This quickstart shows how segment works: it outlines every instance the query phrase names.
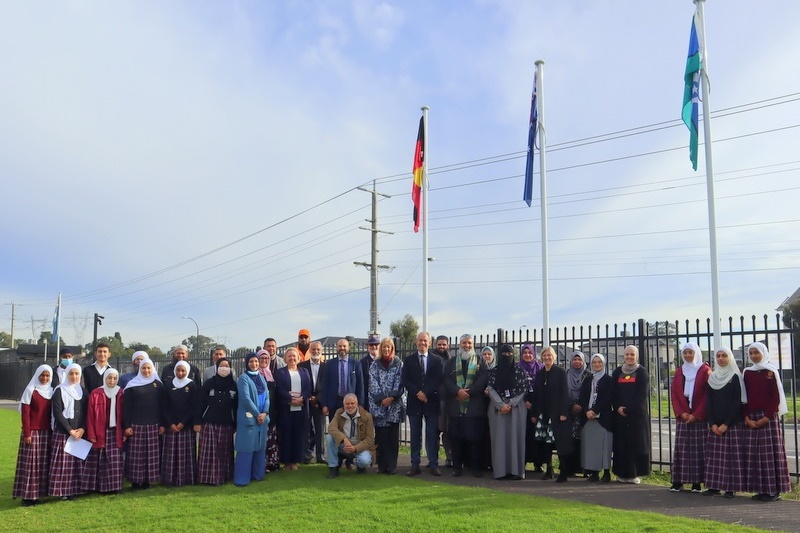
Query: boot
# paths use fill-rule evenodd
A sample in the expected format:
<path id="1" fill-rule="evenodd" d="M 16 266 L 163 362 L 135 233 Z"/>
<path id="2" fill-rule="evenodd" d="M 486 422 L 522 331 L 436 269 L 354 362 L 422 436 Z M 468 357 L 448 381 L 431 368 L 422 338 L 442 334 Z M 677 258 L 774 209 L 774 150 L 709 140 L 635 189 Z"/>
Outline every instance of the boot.
<path id="1" fill-rule="evenodd" d="M 334 479 L 338 477 L 339 475 L 339 467 L 329 467 L 329 474 L 327 475 L 327 479 Z"/>
<path id="2" fill-rule="evenodd" d="M 608 483 L 611 481 L 611 477 L 610 470 L 606 469 L 601 479 L 600 480 L 601 483 Z"/>
<path id="3" fill-rule="evenodd" d="M 553 478 L 553 472 L 552 465 L 548 464 L 545 472 L 541 479 L 544 480 L 552 480 Z"/>

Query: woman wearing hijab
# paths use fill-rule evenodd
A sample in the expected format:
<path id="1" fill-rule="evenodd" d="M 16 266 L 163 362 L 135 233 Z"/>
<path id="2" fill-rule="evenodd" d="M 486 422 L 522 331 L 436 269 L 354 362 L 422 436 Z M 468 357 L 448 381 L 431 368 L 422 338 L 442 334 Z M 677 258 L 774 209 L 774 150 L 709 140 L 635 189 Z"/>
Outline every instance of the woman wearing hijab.
<path id="1" fill-rule="evenodd" d="M 546 471 L 541 480 L 548 480 L 553 478 L 552 460 L 552 451 L 554 445 L 560 461 L 560 471 L 556 481 L 562 483 L 567 481 L 568 475 L 568 458 L 573 450 L 571 428 L 568 421 L 569 409 L 570 405 L 566 371 L 555 364 L 556 357 L 554 349 L 548 346 L 541 351 L 541 357 L 544 367 L 542 371 L 538 373 L 536 378 L 534 402 L 529 414 L 531 420 L 536 426 L 536 436 L 546 450 Z"/>
<path id="2" fill-rule="evenodd" d="M 39 498 L 47 495 L 50 454 L 49 444 L 51 437 L 51 400 L 54 391 L 51 386 L 53 369 L 48 365 L 39 365 L 22 394 L 19 406 L 22 428 L 18 452 L 12 498 L 22 498 L 22 506 L 31 506 L 38 503 Z"/>
<path id="3" fill-rule="evenodd" d="M 123 460 L 122 449 L 124 438 L 122 428 L 122 389 L 118 386 L 119 372 L 113 368 L 108 368 L 103 376 L 103 385 L 90 392 L 87 417 L 87 438 L 92 444 L 92 448 L 86 460 L 83 471 L 82 487 L 84 492 L 117 493 L 122 490 L 123 480 Z"/>
<path id="4" fill-rule="evenodd" d="M 649 375 L 645 368 L 638 363 L 639 355 L 637 346 L 629 345 L 624 349 L 624 364 L 616 369 L 612 375 L 612 406 L 614 410 L 613 461 L 613 472 L 618 478 L 618 482 L 638 484 L 642 482 L 639 477 L 650 474 L 650 421 L 647 406 L 650 387 L 649 382 Z"/>
<path id="5" fill-rule="evenodd" d="M 163 386 L 156 372 L 154 364 L 148 357 L 141 360 L 138 373 L 126 386 L 123 392 L 123 426 L 127 448 L 125 456 L 125 475 L 131 481 L 133 490 L 147 489 L 160 478 L 160 436 L 165 432 L 162 424 L 161 397 Z"/>
<path id="6" fill-rule="evenodd" d="M 567 372 L 567 388 L 569 400 L 569 413 L 567 422 L 571 431 L 572 447 L 572 452 L 560 461 L 560 471 L 566 471 L 567 476 L 575 475 L 581 471 L 581 431 L 586 419 L 579 400 L 582 384 L 591 375 L 587 368 L 585 356 L 581 351 L 573 351 L 571 364 Z"/>
<path id="7" fill-rule="evenodd" d="M 216 373 L 203 383 L 201 395 L 201 406 L 202 428 L 200 432 L 198 469 L 199 471 L 198 482 L 203 484 L 220 485 L 231 480 L 233 475 L 233 439 L 235 428 L 238 399 L 237 385 L 233 377 L 230 362 L 226 357 L 216 362 Z"/>
<path id="8" fill-rule="evenodd" d="M 162 397 L 162 415 L 165 427 L 162 456 L 161 477 L 162 484 L 173 487 L 195 484 L 197 478 L 196 445 L 196 432 L 199 433 L 199 410 L 200 390 L 195 382 L 188 377 L 191 370 L 189 363 L 185 361 L 177 361 L 174 367 L 174 377 L 165 385 Z"/>
<path id="9" fill-rule="evenodd" d="M 259 372 L 259 361 L 256 353 L 249 353 L 245 358 L 245 366 L 246 370 L 239 378 L 237 384 L 238 403 L 237 408 L 237 421 L 234 448 L 236 452 L 233 483 L 237 486 L 247 486 L 252 480 L 261 481 L 265 476 L 266 448 L 270 403 L 266 380 Z"/>
<path id="10" fill-rule="evenodd" d="M 373 418 L 377 448 L 377 460 L 378 474 L 395 474 L 399 450 L 399 426 L 405 417 L 405 409 L 402 399 L 404 388 L 401 381 L 402 369 L 402 361 L 395 356 L 395 347 L 391 338 L 383 338 L 379 346 L 379 358 L 369 369 L 369 386 L 368 397 L 371 404 L 369 410 Z"/>
<path id="11" fill-rule="evenodd" d="M 535 377 L 544 367 L 543 363 L 537 359 L 535 347 L 531 344 L 527 343 L 522 345 L 519 365 L 525 373 L 527 378 L 527 391 L 525 397 L 525 408 L 530 411 L 534 402 L 535 384 Z M 526 417 L 526 431 L 525 462 L 534 464 L 534 472 L 543 472 L 543 466 L 547 463 L 546 456 L 547 450 L 545 450 L 535 438 L 535 426 L 530 417 Z"/>
<path id="12" fill-rule="evenodd" d="M 586 421 L 582 428 L 581 451 L 581 464 L 588 476 L 587 482 L 610 482 L 610 473 L 613 445 L 612 422 L 613 412 L 611 408 L 611 402 L 613 382 L 611 377 L 606 374 L 605 366 L 606 360 L 602 354 L 594 354 L 590 360 L 591 378 L 583 380 L 579 401 Z M 602 478 L 598 475 L 600 471 L 604 471 Z"/>
<path id="13" fill-rule="evenodd" d="M 81 486 L 81 479 L 84 461 L 66 452 L 64 448 L 68 438 L 80 439 L 84 437 L 86 427 L 87 395 L 81 384 L 81 367 L 75 362 L 66 367 L 66 381 L 62 383 L 55 389 L 52 399 L 52 406 L 54 422 L 51 444 L 51 455 L 49 476 L 50 480 L 48 495 L 59 497 L 63 500 L 70 500 L 82 492 Z"/>
<path id="14" fill-rule="evenodd" d="M 259 372 L 267 383 L 270 401 L 270 406 L 268 432 L 266 454 L 266 472 L 277 471 L 280 469 L 280 454 L 277 423 L 278 421 L 277 410 L 276 385 L 271 367 L 274 362 L 271 358 L 270 353 L 266 350 L 262 349 L 256 352 L 259 362 Z M 280 361 L 284 367 L 285 363 L 282 358 L 276 356 L 275 360 Z"/>
<path id="15" fill-rule="evenodd" d="M 298 470 L 298 464 L 304 460 L 307 443 L 307 429 L 309 417 L 308 399 L 312 393 L 311 377 L 306 369 L 298 367 L 300 356 L 299 350 L 293 347 L 286 350 L 284 357 L 287 366 L 276 370 L 275 377 L 279 426 L 278 431 L 281 462 L 285 465 L 287 470 Z"/>
<path id="16" fill-rule="evenodd" d="M 736 491 L 746 491 L 743 448 L 744 441 L 742 423 L 742 405 L 747 401 L 741 373 L 731 351 L 726 348 L 722 348 L 715 351 L 715 367 L 707 382 L 706 401 L 707 420 L 710 427 L 706 443 L 705 456 L 705 478 L 706 490 L 704 494 L 712 496 L 724 491 L 724 497 L 733 498 Z"/>
<path id="17" fill-rule="evenodd" d="M 147 353 L 143 351 L 137 351 L 132 354 L 131 358 L 133 367 L 132 371 L 121 375 L 118 382 L 119 387 L 124 390 L 129 382 L 138 375 L 139 365 L 142 360 L 149 357 Z"/>
<path id="18" fill-rule="evenodd" d="M 781 499 L 780 493 L 791 491 L 784 437 L 780 422 L 782 416 L 789 412 L 778 368 L 770 360 L 770 352 L 763 343 L 755 342 L 748 347 L 748 357 L 752 364 L 743 370 L 743 379 L 747 396 L 747 402 L 744 409 L 745 432 L 745 464 L 747 484 L 747 490 L 755 493 L 753 499 L 764 501 L 775 501 Z"/>
<path id="19" fill-rule="evenodd" d="M 522 480 L 525 475 L 525 423 L 527 416 L 524 399 L 527 388 L 527 377 L 524 372 L 515 362 L 514 348 L 508 344 L 502 344 L 499 349 L 500 354 L 496 366 L 489 372 L 488 387 L 490 402 L 488 410 L 488 418 L 492 451 L 492 466 L 494 479 Z"/>
<path id="20" fill-rule="evenodd" d="M 487 371 L 493 370 L 497 364 L 494 351 L 490 346 L 484 346 L 481 351 L 481 355 L 487 367 Z M 492 457 L 491 438 L 485 441 L 484 451 L 482 453 L 483 457 L 481 467 L 484 470 L 492 470 Z M 483 430 L 483 434 L 490 434 L 488 417 L 486 418 Z M 484 393 L 488 401 L 489 393 L 488 385 L 484 392 Z"/>
<path id="21" fill-rule="evenodd" d="M 707 436 L 706 409 L 706 386 L 711 370 L 706 362 L 702 362 L 702 352 L 698 344 L 688 342 L 683 345 L 681 352 L 683 363 L 676 371 L 670 389 L 671 402 L 676 419 L 675 445 L 672 459 L 671 472 L 672 484 L 669 491 L 680 492 L 683 484 L 691 483 L 691 492 L 701 493 L 701 484 L 704 479 L 704 455 Z"/>

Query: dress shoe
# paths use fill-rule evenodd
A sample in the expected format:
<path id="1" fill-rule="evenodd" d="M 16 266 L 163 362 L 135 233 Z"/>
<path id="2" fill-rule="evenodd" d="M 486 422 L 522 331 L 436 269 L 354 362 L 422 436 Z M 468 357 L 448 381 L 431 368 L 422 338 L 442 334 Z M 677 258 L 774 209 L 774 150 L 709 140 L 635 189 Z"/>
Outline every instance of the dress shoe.
<path id="1" fill-rule="evenodd" d="M 430 467 L 430 474 L 436 477 L 440 477 L 442 475 L 440 469 L 437 467 Z"/>
<path id="2" fill-rule="evenodd" d="M 454 468 L 452 472 L 452 476 L 455 477 L 460 477 L 464 474 L 463 473 L 462 469 L 458 468 Z"/>
<path id="3" fill-rule="evenodd" d="M 339 468 L 337 467 L 329 467 L 329 472 L 327 476 L 327 479 L 333 479 L 338 477 L 339 475 Z"/>
<path id="4" fill-rule="evenodd" d="M 357 473 L 360 474 L 365 474 L 366 472 L 366 468 L 358 467 L 357 469 Z"/>
<path id="5" fill-rule="evenodd" d="M 447 468 L 452 468 L 453 466 L 453 464 L 451 460 L 446 460 L 445 463 L 444 467 Z"/>
<path id="6" fill-rule="evenodd" d="M 543 480 L 552 480 L 553 478 L 553 472 L 552 468 L 548 467 L 546 471 L 541 478 Z"/>
<path id="7" fill-rule="evenodd" d="M 412 477 L 421 474 L 421 470 L 419 466 L 420 465 L 412 465 L 410 470 L 406 473 L 406 476 Z"/>
<path id="8" fill-rule="evenodd" d="M 607 469 L 600 479 L 600 483 L 609 483 L 611 480 L 611 476 L 609 471 Z"/>
<path id="9" fill-rule="evenodd" d="M 568 477 L 566 473 L 559 473 L 559 474 L 556 480 L 557 483 L 562 483 L 567 482 L 568 478 Z"/>

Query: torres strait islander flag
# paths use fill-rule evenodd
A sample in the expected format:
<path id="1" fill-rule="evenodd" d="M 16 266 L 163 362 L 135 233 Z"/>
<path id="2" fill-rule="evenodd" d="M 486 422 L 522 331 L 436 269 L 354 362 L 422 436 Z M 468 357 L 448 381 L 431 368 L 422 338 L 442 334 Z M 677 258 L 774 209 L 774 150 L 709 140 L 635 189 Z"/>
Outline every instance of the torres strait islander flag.
<path id="1" fill-rule="evenodd" d="M 412 171 L 413 175 L 412 194 L 414 232 L 417 233 L 419 229 L 421 213 L 421 189 L 423 185 L 424 149 L 424 117 L 420 117 L 418 135 L 416 143 Z"/>

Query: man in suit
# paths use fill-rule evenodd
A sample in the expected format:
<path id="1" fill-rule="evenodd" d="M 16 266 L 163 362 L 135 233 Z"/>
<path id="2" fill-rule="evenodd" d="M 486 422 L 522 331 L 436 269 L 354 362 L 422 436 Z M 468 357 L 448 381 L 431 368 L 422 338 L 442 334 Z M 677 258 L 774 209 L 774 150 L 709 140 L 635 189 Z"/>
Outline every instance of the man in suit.
<path id="1" fill-rule="evenodd" d="M 369 370 L 373 363 L 378 359 L 379 355 L 380 336 L 377 334 L 370 334 L 366 343 L 367 353 L 359 362 L 360 362 L 362 374 L 364 381 L 364 387 L 365 393 L 368 398 L 369 392 Z M 370 402 L 366 401 L 361 407 L 368 411 Z"/>
<path id="2" fill-rule="evenodd" d="M 310 343 L 309 352 L 310 358 L 302 362 L 298 366 L 306 369 L 311 377 L 312 387 L 312 394 L 309 398 L 308 444 L 304 460 L 306 464 L 311 463 L 311 458 L 315 456 L 316 463 L 324 463 L 324 450 L 323 446 L 325 419 L 320 401 L 323 375 L 326 363 L 322 359 L 322 345 L 318 340 Z"/>
<path id="3" fill-rule="evenodd" d="M 337 342 L 337 358 L 326 363 L 326 367 L 322 381 L 322 411 L 325 416 L 332 417 L 338 409 L 343 407 L 343 397 L 350 392 L 355 394 L 360 405 L 364 405 L 365 394 L 363 376 L 359 362 L 349 357 L 349 340 L 342 339 Z"/>
<path id="4" fill-rule="evenodd" d="M 422 423 L 425 419 L 425 446 L 428 457 L 430 473 L 434 476 L 442 476 L 438 464 L 438 450 L 439 446 L 438 427 L 438 420 L 440 409 L 439 389 L 442 382 L 443 366 L 442 360 L 438 355 L 429 353 L 431 338 L 429 333 L 423 332 L 417 336 L 417 352 L 405 359 L 402 371 L 402 381 L 407 391 L 407 411 L 411 433 L 411 468 L 406 475 L 411 477 L 421 473 L 420 467 L 422 440 Z"/>

